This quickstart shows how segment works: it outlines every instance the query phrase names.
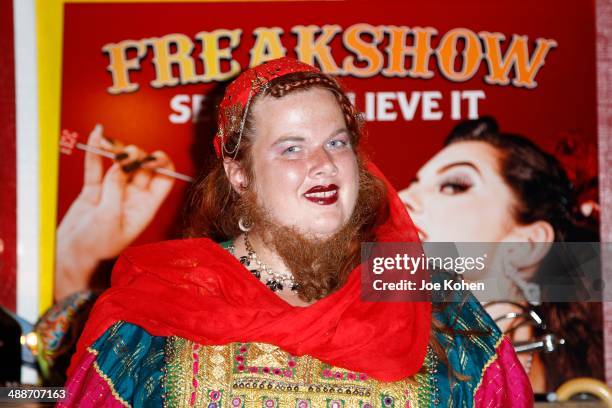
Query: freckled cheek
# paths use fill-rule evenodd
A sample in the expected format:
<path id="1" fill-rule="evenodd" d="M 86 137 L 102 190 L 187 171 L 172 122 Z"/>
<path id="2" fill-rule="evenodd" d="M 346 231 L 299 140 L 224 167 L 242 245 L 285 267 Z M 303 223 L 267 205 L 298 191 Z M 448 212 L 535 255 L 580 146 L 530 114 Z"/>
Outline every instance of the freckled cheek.
<path id="1" fill-rule="evenodd" d="M 347 153 L 340 156 L 335 162 L 336 166 L 339 170 L 340 176 L 343 183 L 347 186 L 351 186 L 355 190 L 353 194 L 357 195 L 359 184 L 359 169 L 356 158 L 353 153 Z"/>
<path id="2" fill-rule="evenodd" d="M 296 195 L 305 178 L 305 172 L 301 165 L 283 165 L 281 166 L 269 166 L 264 172 L 263 180 L 267 180 L 266 184 L 263 188 L 276 193 L 276 194 L 283 195 L 285 199 L 291 195 Z"/>
<path id="3" fill-rule="evenodd" d="M 302 168 L 296 167 L 290 167 L 284 170 L 284 174 L 281 176 L 288 185 L 297 190 L 303 182 L 305 178 L 305 172 Z"/>

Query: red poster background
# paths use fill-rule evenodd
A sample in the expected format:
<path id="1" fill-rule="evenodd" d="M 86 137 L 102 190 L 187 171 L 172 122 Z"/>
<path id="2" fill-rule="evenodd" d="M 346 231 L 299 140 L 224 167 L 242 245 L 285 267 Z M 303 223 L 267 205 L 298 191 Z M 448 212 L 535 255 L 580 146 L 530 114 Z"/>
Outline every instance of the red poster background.
<path id="1" fill-rule="evenodd" d="M 483 90 L 487 97 L 479 103 L 479 115 L 490 114 L 497 118 L 503 130 L 526 135 L 550 152 L 563 134 L 572 133 L 583 143 L 596 144 L 595 27 L 594 3 L 575 0 L 561 3 L 549 0 L 520 6 L 514 1 L 482 2 L 419 2 L 417 6 L 402 2 L 294 2 L 155 4 L 66 4 L 65 9 L 61 128 L 77 131 L 82 142 L 96 123 L 104 124 L 106 134 L 151 151 L 162 148 L 173 158 L 178 171 L 192 175 L 196 169 L 190 152 L 196 141 L 192 123 L 178 125 L 170 123 L 170 100 L 177 94 L 200 94 L 208 92 L 215 84 L 199 84 L 154 89 L 148 84 L 155 76 L 151 49 L 141 64 L 142 70 L 130 73 L 132 81 L 140 84 L 139 91 L 112 96 L 106 89 L 112 85 L 108 56 L 102 52 L 103 45 L 128 39 L 137 40 L 174 33 L 182 33 L 193 39 L 197 32 L 242 28 L 241 44 L 232 54 L 243 68 L 248 66 L 249 51 L 254 43 L 253 30 L 258 27 L 280 27 L 284 29 L 283 44 L 289 56 L 295 56 L 296 37 L 291 32 L 291 26 L 337 24 L 344 28 L 357 23 L 377 25 L 431 26 L 439 32 L 431 44 L 435 48 L 443 34 L 454 28 L 462 27 L 475 31 L 502 32 L 508 40 L 515 34 L 529 36 L 531 53 L 537 38 L 554 39 L 559 45 L 547 55 L 546 62 L 536 77 L 537 87 L 531 89 L 486 84 L 483 79 L 488 69 L 483 61 L 477 74 L 467 82 L 456 83 L 443 78 L 432 57 L 429 65 L 435 74 L 432 79 L 388 78 L 379 75 L 371 78 L 343 77 L 346 86 L 357 94 L 357 105 L 364 108 L 360 96 L 369 91 L 440 91 L 443 95 L 441 106 L 445 118 L 436 122 L 420 120 L 420 109 L 412 121 L 403 120 L 400 114 L 395 122 L 369 122 L 367 145 L 373 159 L 398 189 L 407 186 L 418 168 L 440 148 L 443 139 L 457 122 L 450 119 L 450 90 Z M 60 167 L 58 221 L 62 217 L 82 187 L 83 153 L 76 150 L 71 156 L 61 155 Z M 179 219 L 177 213 L 184 196 L 186 182 L 177 182 L 172 193 L 162 207 L 155 221 L 137 242 L 163 239 L 178 232 Z M 339 35 L 331 44 L 338 65 L 347 54 Z M 201 62 L 196 57 L 196 70 L 202 72 Z M 193 55 L 202 51 L 197 42 Z"/>

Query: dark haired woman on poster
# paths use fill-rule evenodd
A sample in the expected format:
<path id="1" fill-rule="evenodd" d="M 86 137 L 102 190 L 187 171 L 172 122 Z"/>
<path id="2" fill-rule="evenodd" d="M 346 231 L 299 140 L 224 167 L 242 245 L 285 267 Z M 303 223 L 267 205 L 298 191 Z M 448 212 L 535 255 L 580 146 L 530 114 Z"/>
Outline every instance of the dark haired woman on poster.
<path id="1" fill-rule="evenodd" d="M 329 407 L 532 406 L 533 398 L 529 383 L 508 340 L 503 337 L 475 299 L 469 296 L 462 305 L 433 305 L 429 302 L 363 302 L 360 296 L 360 243 L 367 241 L 390 242 L 418 242 L 417 233 L 396 192 L 360 150 L 361 118 L 336 80 L 314 68 L 287 57 L 245 71 L 229 86 L 219 109 L 219 130 L 215 139 L 216 165 L 197 186 L 192 236 L 205 238 L 171 241 L 129 249 L 122 254 L 113 273 L 112 286 L 96 303 L 72 361 L 66 399 L 60 406 L 142 406 Z"/>
<path id="2" fill-rule="evenodd" d="M 501 133 L 494 119 L 485 117 L 480 119 L 459 123 L 445 141 L 445 147 L 421 168 L 415 181 L 400 194 L 423 240 L 434 242 L 532 242 L 533 254 L 513 261 L 514 273 L 507 275 L 510 286 L 521 293 L 526 307 L 531 299 L 525 291 L 541 280 L 546 280 L 541 271 L 547 256 L 547 250 L 538 251 L 539 246 L 552 242 L 598 241 L 596 229 L 579 210 L 574 189 L 558 160 L 522 136 Z M 564 303 L 545 303 L 531 307 L 544 321 L 535 327 L 522 324 L 520 320 L 502 320 L 499 327 L 511 335 L 513 342 L 529 342 L 551 333 L 556 340 L 565 342 L 552 353 L 520 353 L 519 357 L 529 375 L 535 392 L 552 392 L 565 380 L 580 376 L 603 378 L 601 303 L 568 302 Z M 509 304 L 494 304 L 486 309 L 495 318 L 513 312 L 525 312 Z"/>

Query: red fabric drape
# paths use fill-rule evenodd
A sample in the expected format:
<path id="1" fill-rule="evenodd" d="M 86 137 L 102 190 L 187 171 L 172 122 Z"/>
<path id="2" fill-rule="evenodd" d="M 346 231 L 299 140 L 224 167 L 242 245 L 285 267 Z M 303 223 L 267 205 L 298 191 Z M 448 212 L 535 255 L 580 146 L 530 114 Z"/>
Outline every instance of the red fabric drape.
<path id="1" fill-rule="evenodd" d="M 153 335 L 162 336 L 176 335 L 207 345 L 217 345 L 232 342 L 261 342 L 273 344 L 295 355 L 311 355 L 324 362 L 368 375 L 382 381 L 396 381 L 415 374 L 422 366 L 430 334 L 431 304 L 427 302 L 365 302 L 360 299 L 361 267 L 352 271 L 346 284 L 338 291 L 308 307 L 292 307 L 264 286 L 231 255 L 217 244 L 207 239 L 170 241 L 128 249 L 120 258 L 113 272 L 112 285 L 97 301 L 79 343 L 69 371 L 70 376 L 87 347 L 115 322 L 121 320 L 139 325 Z M 417 242 L 418 238 L 411 220 L 393 188 L 387 182 L 391 211 L 390 218 L 376 231 L 379 242 Z M 373 165 L 369 165 L 371 172 L 382 178 L 381 174 Z"/>

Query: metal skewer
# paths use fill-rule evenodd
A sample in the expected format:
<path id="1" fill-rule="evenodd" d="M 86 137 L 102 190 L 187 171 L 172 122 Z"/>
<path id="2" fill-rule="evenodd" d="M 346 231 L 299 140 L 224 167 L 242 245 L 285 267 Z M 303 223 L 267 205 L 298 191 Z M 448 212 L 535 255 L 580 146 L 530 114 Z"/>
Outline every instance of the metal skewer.
<path id="1" fill-rule="evenodd" d="M 193 178 L 189 176 L 164 168 L 154 168 L 153 170 L 158 173 L 171 177 L 188 182 L 192 182 Z"/>
<path id="2" fill-rule="evenodd" d="M 116 158 L 116 154 L 96 147 L 88 145 L 78 142 L 77 144 L 76 142 L 76 147 L 81 150 L 96 154 L 102 156 L 109 158 L 114 160 Z"/>
<path id="3" fill-rule="evenodd" d="M 110 159 L 115 160 L 117 155 L 114 153 L 92 146 L 86 144 L 80 143 L 76 143 L 76 148 L 85 151 L 99 155 Z M 180 173 L 164 168 L 153 168 L 149 169 L 164 175 L 187 182 L 192 182 L 193 178 L 184 174 Z"/>

